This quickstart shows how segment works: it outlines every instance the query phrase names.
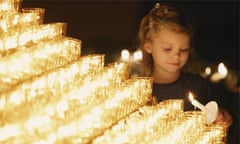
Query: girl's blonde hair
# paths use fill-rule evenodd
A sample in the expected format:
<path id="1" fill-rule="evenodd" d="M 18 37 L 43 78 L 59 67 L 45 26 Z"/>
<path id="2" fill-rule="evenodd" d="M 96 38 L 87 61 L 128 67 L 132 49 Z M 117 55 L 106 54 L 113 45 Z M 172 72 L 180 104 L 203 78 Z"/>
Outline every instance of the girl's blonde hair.
<path id="1" fill-rule="evenodd" d="M 151 42 L 151 37 L 158 31 L 166 27 L 178 33 L 185 33 L 189 35 L 191 39 L 191 46 L 192 48 L 193 34 L 193 19 L 187 15 L 188 14 L 183 12 L 179 7 L 175 6 L 167 5 L 163 5 L 159 3 L 156 3 L 154 7 L 151 9 L 147 15 L 143 17 L 142 21 L 141 21 L 137 37 L 137 48 L 142 50 L 143 54 L 143 67 L 146 75 L 149 76 L 152 74 L 153 68 L 153 62 L 152 55 L 148 53 L 144 50 L 144 44 L 145 42 L 150 40 Z M 191 59 L 191 55 L 190 53 L 190 57 Z"/>

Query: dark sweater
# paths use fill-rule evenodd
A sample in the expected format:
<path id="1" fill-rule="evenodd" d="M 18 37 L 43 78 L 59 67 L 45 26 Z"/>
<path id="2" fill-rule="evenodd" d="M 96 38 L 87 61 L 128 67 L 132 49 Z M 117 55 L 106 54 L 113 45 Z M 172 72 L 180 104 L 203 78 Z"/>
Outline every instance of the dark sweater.
<path id="1" fill-rule="evenodd" d="M 181 75 L 175 82 L 167 84 L 153 83 L 153 96 L 156 96 L 159 102 L 163 100 L 170 99 L 183 99 L 184 101 L 184 109 L 185 111 L 190 110 L 194 110 L 194 106 L 190 103 L 188 96 L 189 91 L 191 91 L 196 99 L 200 102 L 205 105 L 208 102 L 215 99 L 214 98 L 212 95 L 211 97 L 210 88 L 208 81 L 204 79 L 199 75 L 194 73 L 182 73 Z"/>

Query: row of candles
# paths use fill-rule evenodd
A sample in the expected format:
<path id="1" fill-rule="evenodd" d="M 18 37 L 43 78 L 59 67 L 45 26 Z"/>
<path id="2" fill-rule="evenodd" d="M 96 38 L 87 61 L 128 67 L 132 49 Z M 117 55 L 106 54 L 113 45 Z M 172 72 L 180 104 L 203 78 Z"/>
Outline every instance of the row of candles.
<path id="1" fill-rule="evenodd" d="M 79 143 L 87 143 L 119 120 L 133 111 L 146 104 L 151 98 L 151 94 L 152 78 L 140 78 L 128 79 L 129 72 L 126 63 L 113 63 L 106 67 L 100 73 L 99 70 L 87 71 L 79 77 L 74 76 L 73 82 L 70 86 L 66 85 L 49 93 L 46 91 L 37 95 L 33 93 L 24 96 L 28 96 L 23 100 L 30 100 L 28 101 L 21 101 L 22 105 L 11 111 L 7 111 L 15 105 L 8 107 L 3 106 L 3 126 L 0 130 L 1 136 L 0 140 L 4 143 L 12 142 L 23 143 L 35 141 L 33 143 L 54 143 L 58 142 Z M 161 103 L 161 104 L 165 104 L 164 108 L 157 106 L 152 107 L 151 113 L 157 110 L 158 118 L 164 118 L 163 113 L 170 115 L 176 110 L 182 111 L 182 103 L 178 100 L 169 100 Z M 196 119 L 190 121 L 191 123 L 185 119 L 182 119 L 180 128 L 163 135 L 166 141 L 179 130 L 185 131 L 186 124 L 191 125 L 196 124 Z M 149 126 L 156 126 L 156 116 L 145 118 L 134 118 Z M 204 114 L 208 112 L 205 107 L 201 105 L 198 101 L 194 99 L 192 95 L 189 95 L 192 104 L 203 110 Z M 57 76 L 66 76 L 73 72 L 69 70 L 56 69 L 54 74 L 61 74 Z M 95 62 L 96 56 L 87 57 L 87 60 L 94 60 L 92 64 L 102 65 L 102 56 L 97 57 L 97 63 Z M 179 115 L 179 111 L 176 114 L 164 122 L 173 123 L 175 128 L 175 121 Z M 82 68 L 81 72 L 87 65 L 92 63 L 88 61 L 81 61 Z M 46 75 L 44 81 L 50 82 L 52 77 Z M 18 89 L 34 86 L 32 82 L 28 85 L 22 86 Z M 21 139 L 22 135 L 31 137 L 31 139 Z M 61 83 L 68 83 L 70 79 L 66 79 Z M 10 129 L 15 131 L 12 133 L 6 133 Z M 145 132 L 138 131 L 139 136 L 145 133 Z M 185 137 L 180 136 L 178 140 L 184 140 Z M 130 125 L 130 131 L 135 127 Z M 51 86 L 45 82 L 41 85 L 46 85 Z M 127 133 L 128 137 L 132 135 L 131 133 Z M 204 126 L 205 120 L 201 120 Z M 214 139 L 211 135 L 208 139 Z M 222 135 L 216 135 L 221 138 L 222 138 Z M 67 68 L 77 68 L 73 66 Z M 146 130 L 143 126 L 141 130 Z M 40 78 L 36 78 L 37 82 Z M 80 82 L 76 80 L 80 78 Z M 38 99 L 35 101 L 30 99 Z M 212 134 L 215 130 L 211 130 Z M 113 137 L 110 141 L 114 141 Z M 135 135 L 136 131 L 132 133 Z M 40 99 L 46 99 L 43 101 Z M 76 75 L 78 74 L 73 71 Z M 52 87 L 53 89 L 57 87 Z M 26 103 L 28 104 L 26 108 Z"/>
<path id="2" fill-rule="evenodd" d="M 57 37 L 61 37 L 63 34 L 64 36 L 66 24 L 64 23 L 49 23 L 51 24 L 34 25 L 28 26 L 24 28 L 21 29 L 21 31 L 15 28 L 10 30 L 11 31 L 4 32 L 4 35 L 1 35 L 0 46 L 0 56 L 3 57 L 11 54 L 20 50 L 25 49 L 32 45 L 36 44 L 39 42 L 44 40 L 57 39 Z"/>
<path id="3" fill-rule="evenodd" d="M 5 111 L 11 109 L 16 109 L 15 107 L 24 103 L 34 101 L 38 101 L 36 100 L 32 100 L 37 97 L 36 96 L 41 94 L 42 93 L 48 93 L 46 92 L 50 90 L 53 92 L 61 89 L 67 86 L 76 81 L 85 75 L 95 73 L 103 68 L 103 61 L 104 55 L 90 55 L 86 56 L 83 56 L 77 60 L 72 63 L 67 64 L 63 66 L 38 76 L 31 79 L 29 79 L 15 86 L 10 90 L 6 91 L 5 92 L 1 94 L 1 103 L 0 107 L 1 111 Z"/>
<path id="4" fill-rule="evenodd" d="M 3 12 L 11 11 L 15 11 L 18 10 L 22 2 L 22 0 L 3 0 L 5 1 L 2 0 L 0 3 L 0 10 L 1 14 Z"/>
<path id="5" fill-rule="evenodd" d="M 0 58 L 0 72 L 1 70 L 0 79 L 1 84 L 0 89 L 0 93 L 10 88 L 17 83 L 32 77 L 40 74 L 46 71 L 49 71 L 63 65 L 74 61 L 78 59 L 80 55 L 81 51 L 81 41 L 77 39 L 66 37 L 60 37 L 62 38 L 50 40 L 45 42 L 44 41 L 40 42 L 36 45 L 34 45 L 28 48 L 7 56 Z"/>
<path id="6" fill-rule="evenodd" d="M 206 125 L 206 113 L 202 111 L 193 111 L 183 112 L 182 105 L 182 100 L 174 100 L 167 100 L 163 101 L 156 105 L 152 106 L 144 106 L 140 108 L 135 112 L 129 115 L 124 119 L 120 121 L 110 129 L 106 130 L 103 135 L 98 137 L 92 141 L 93 144 L 97 144 L 118 143 L 118 144 L 131 142 L 133 143 L 146 144 L 144 143 L 159 144 L 169 143 L 172 144 L 193 144 L 191 143 L 202 144 L 214 143 L 223 144 L 226 139 L 226 132 L 224 128 L 220 124 L 216 125 Z"/>
<path id="7" fill-rule="evenodd" d="M 0 45 L 0 64 L 1 62 L 0 71 L 1 69 L 0 79 L 1 83 L 0 88 L 0 92 L 6 91 L 16 84 L 22 81 L 45 72 L 56 68 L 62 65 L 69 63 L 78 59 L 81 53 L 81 42 L 80 40 L 68 37 L 65 36 L 66 23 L 57 23 L 43 24 L 43 20 L 45 9 L 41 8 L 20 8 L 22 0 L 8 0 L 0 2 L 0 12 L 1 17 L 0 22 L 0 38 L 1 36 Z"/>
<path id="8" fill-rule="evenodd" d="M 48 143 L 65 142 L 73 143 L 73 141 L 83 143 L 88 143 L 93 138 L 115 123 L 129 113 L 135 110 L 149 101 L 151 97 L 151 92 L 152 78 L 145 78 L 127 79 L 128 71 L 127 65 L 124 63 L 113 63 L 106 67 L 101 71 L 98 70 L 94 72 L 88 71 L 87 75 L 83 75 L 77 79 L 74 79 L 72 85 L 67 85 L 59 89 L 53 87 L 51 92 L 46 90 L 41 93 L 31 93 L 25 96 L 24 100 L 20 104 L 8 106 L 4 106 L 1 112 L 3 120 L 1 123 L 2 127 L 0 129 L 0 139 L 1 143 L 27 143 L 31 142 L 35 143 L 44 142 Z M 22 139 L 22 135 L 29 137 L 29 139 Z M 13 130 L 15 133 L 8 133 L 9 129 Z M 63 83 L 68 83 L 70 79 L 66 79 Z M 49 139 L 49 137 L 55 137 L 55 139 Z M 47 82 L 50 77 L 46 77 Z M 64 71 L 70 73 L 72 71 Z M 59 72 L 63 75 L 62 71 Z"/>
<path id="9" fill-rule="evenodd" d="M 36 38 L 37 37 L 36 33 L 33 38 L 29 37 L 31 33 L 30 32 L 34 33 L 33 32 L 37 33 L 36 29 L 35 27 L 43 24 L 43 21 L 44 9 L 40 8 L 27 8 L 25 9 L 21 9 L 21 11 L 13 11 L 1 12 L 2 17 L 5 17 L 0 19 L 0 29 L 1 33 L 0 35 L 1 39 L 0 44 L 1 48 L 0 50 L 3 51 L 16 48 L 18 46 L 24 45 L 29 40 Z M 39 28 L 37 28 L 41 31 L 44 31 Z"/>

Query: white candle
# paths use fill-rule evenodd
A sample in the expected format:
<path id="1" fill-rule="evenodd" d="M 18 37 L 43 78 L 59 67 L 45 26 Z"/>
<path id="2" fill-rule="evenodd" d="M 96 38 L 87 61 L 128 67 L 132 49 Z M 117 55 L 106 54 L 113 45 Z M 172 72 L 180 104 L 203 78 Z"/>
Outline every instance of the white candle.
<path id="1" fill-rule="evenodd" d="M 194 98 L 192 93 L 190 91 L 189 93 L 189 100 L 191 101 L 192 105 L 193 105 L 200 109 L 201 110 L 206 112 L 207 110 L 205 106 L 200 103 L 200 102 L 195 99 Z"/>

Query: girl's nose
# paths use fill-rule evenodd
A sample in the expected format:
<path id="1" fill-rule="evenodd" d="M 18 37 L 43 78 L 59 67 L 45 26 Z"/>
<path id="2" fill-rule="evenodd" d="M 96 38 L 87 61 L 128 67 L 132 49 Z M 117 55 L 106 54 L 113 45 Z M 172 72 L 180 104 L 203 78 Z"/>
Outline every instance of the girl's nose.
<path id="1" fill-rule="evenodd" d="M 176 50 L 174 53 L 175 56 L 180 57 L 181 53 L 181 51 L 180 50 Z"/>

